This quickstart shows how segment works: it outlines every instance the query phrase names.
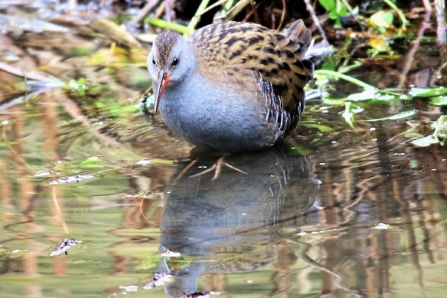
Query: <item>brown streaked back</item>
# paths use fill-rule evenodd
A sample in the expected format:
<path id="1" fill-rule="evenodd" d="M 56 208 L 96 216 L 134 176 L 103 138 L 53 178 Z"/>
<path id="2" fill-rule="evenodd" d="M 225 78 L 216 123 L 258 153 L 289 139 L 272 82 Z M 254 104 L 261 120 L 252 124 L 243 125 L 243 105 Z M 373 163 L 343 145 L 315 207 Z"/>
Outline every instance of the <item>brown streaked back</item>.
<path id="1" fill-rule="evenodd" d="M 247 78 L 253 76 L 253 72 L 259 73 L 264 79 L 272 84 L 273 90 L 282 100 L 282 105 L 287 112 L 301 114 L 304 107 L 304 87 L 313 76 L 313 64 L 309 61 L 304 59 L 306 50 L 311 41 L 311 32 L 305 26 L 302 20 L 298 20 L 283 34 L 256 24 L 248 23 L 229 22 L 213 24 L 198 30 L 187 39 L 197 54 L 198 63 L 203 65 L 200 70 L 207 77 L 216 77 L 216 73 L 205 73 L 208 71 L 223 70 L 226 76 L 232 77 L 243 78 L 246 82 L 240 82 L 241 88 L 244 88 L 244 84 L 252 84 Z"/>

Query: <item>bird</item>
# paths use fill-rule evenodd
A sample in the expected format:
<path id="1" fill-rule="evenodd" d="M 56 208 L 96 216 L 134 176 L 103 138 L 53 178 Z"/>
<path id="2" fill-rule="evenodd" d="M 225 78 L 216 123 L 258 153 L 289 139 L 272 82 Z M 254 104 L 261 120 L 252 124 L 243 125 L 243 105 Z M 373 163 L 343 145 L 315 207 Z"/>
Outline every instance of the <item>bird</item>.
<path id="1" fill-rule="evenodd" d="M 260 150 L 271 147 L 292 133 L 297 126 L 304 109 L 305 86 L 313 77 L 314 66 L 306 55 L 312 43 L 311 31 L 304 24 L 303 20 L 297 20 L 283 33 L 265 27 L 254 23 L 231 21 L 211 24 L 197 30 L 186 38 L 173 31 L 165 31 L 156 36 L 147 60 L 147 66 L 154 92 L 154 114 L 159 111 L 168 128 L 175 132 L 197 147 L 230 153 Z"/>

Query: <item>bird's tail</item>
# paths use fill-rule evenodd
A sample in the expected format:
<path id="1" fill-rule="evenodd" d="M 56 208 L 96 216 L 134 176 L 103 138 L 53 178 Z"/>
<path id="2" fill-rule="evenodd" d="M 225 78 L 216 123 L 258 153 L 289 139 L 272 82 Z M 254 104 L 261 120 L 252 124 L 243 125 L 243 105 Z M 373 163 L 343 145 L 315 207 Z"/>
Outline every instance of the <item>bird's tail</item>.
<path id="1" fill-rule="evenodd" d="M 301 19 L 294 22 L 287 30 L 285 35 L 289 40 L 289 47 L 295 48 L 295 54 L 297 51 L 303 60 L 306 56 L 306 52 L 313 42 L 310 29 L 307 28 Z"/>

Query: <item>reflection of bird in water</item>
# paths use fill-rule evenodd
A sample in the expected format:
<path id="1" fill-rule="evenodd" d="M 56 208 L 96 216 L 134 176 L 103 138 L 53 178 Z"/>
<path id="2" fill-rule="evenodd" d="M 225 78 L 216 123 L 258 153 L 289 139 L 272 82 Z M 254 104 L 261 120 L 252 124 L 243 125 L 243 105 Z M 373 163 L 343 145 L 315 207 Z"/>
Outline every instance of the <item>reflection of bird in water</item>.
<path id="1" fill-rule="evenodd" d="M 175 276 L 175 281 L 167 289 L 172 296 L 179 297 L 185 293 L 192 293 L 196 291 L 196 279 L 205 273 L 225 273 L 251 271 L 272 263 L 278 256 L 274 245 L 282 240 L 285 233 L 294 232 L 308 220 L 305 213 L 312 206 L 318 185 L 314 180 L 310 179 L 306 159 L 302 156 L 290 154 L 286 148 L 273 148 L 267 151 L 238 155 L 234 154 L 228 157 L 230 163 L 235 163 L 249 174 L 243 175 L 230 169 L 223 168 L 219 179 L 214 181 L 200 176 L 196 178 L 188 178 L 203 169 L 199 167 L 212 165 L 215 160 L 213 156 L 200 156 L 199 161 L 178 179 L 175 173 L 165 192 L 166 199 L 162 221 L 161 247 L 180 253 L 185 257 L 192 260 L 188 266 L 177 270 L 160 265 L 160 271 L 166 271 Z M 183 165 L 177 169 L 177 175 L 184 170 Z"/>

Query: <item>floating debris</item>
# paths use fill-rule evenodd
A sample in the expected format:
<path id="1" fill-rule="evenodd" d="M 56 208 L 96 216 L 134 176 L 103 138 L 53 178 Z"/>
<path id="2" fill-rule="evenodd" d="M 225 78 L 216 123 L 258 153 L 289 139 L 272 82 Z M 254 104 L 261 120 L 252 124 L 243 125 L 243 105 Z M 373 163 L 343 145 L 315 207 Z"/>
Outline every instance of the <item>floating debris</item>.
<path id="1" fill-rule="evenodd" d="M 184 298 L 209 298 L 210 296 L 210 294 L 206 292 L 194 292 L 196 293 L 187 294 L 179 297 Z"/>
<path id="2" fill-rule="evenodd" d="M 211 291 L 209 292 L 197 292 L 189 294 L 186 294 L 182 296 L 179 297 L 181 298 L 209 298 L 210 296 L 219 295 L 222 293 L 218 292 Z"/>
<path id="3" fill-rule="evenodd" d="M 152 162 L 153 161 L 147 158 L 145 158 L 135 163 L 138 165 L 145 166 L 146 166 Z"/>
<path id="4" fill-rule="evenodd" d="M 140 289 L 139 288 L 137 285 L 128 285 L 126 286 L 119 286 L 119 289 L 124 290 L 122 293 L 123 295 L 124 293 L 124 295 L 129 293 L 136 292 Z"/>
<path id="5" fill-rule="evenodd" d="M 34 175 L 36 177 L 48 176 L 50 175 L 50 171 L 46 170 L 39 170 L 41 171 L 37 171 Z"/>
<path id="6" fill-rule="evenodd" d="M 377 224 L 374 228 L 374 229 L 383 230 L 388 229 L 389 227 L 389 225 L 384 223 L 381 223 Z"/>
<path id="7" fill-rule="evenodd" d="M 143 288 L 144 289 L 151 289 L 156 287 L 161 286 L 171 281 L 172 275 L 165 273 L 156 272 L 154 275 L 153 280 L 145 285 Z"/>
<path id="8" fill-rule="evenodd" d="M 68 255 L 67 251 L 73 246 L 79 243 L 82 243 L 82 241 L 76 241 L 72 238 L 73 239 L 64 239 L 64 240 L 61 245 L 60 245 L 56 251 L 51 252 L 50 256 L 55 256 L 65 253 L 65 255 Z"/>
<path id="9" fill-rule="evenodd" d="M 78 175 L 67 177 L 62 177 L 57 180 L 58 181 L 54 180 L 49 183 L 52 185 L 54 185 L 59 183 L 63 183 L 67 184 L 73 182 L 79 183 L 81 180 L 86 179 L 92 179 L 94 176 L 91 174 L 88 174 L 84 175 Z"/>
<path id="10" fill-rule="evenodd" d="M 181 256 L 181 253 L 175 252 L 168 250 L 164 253 L 160 255 L 164 257 L 171 258 L 169 257 L 177 258 Z"/>

